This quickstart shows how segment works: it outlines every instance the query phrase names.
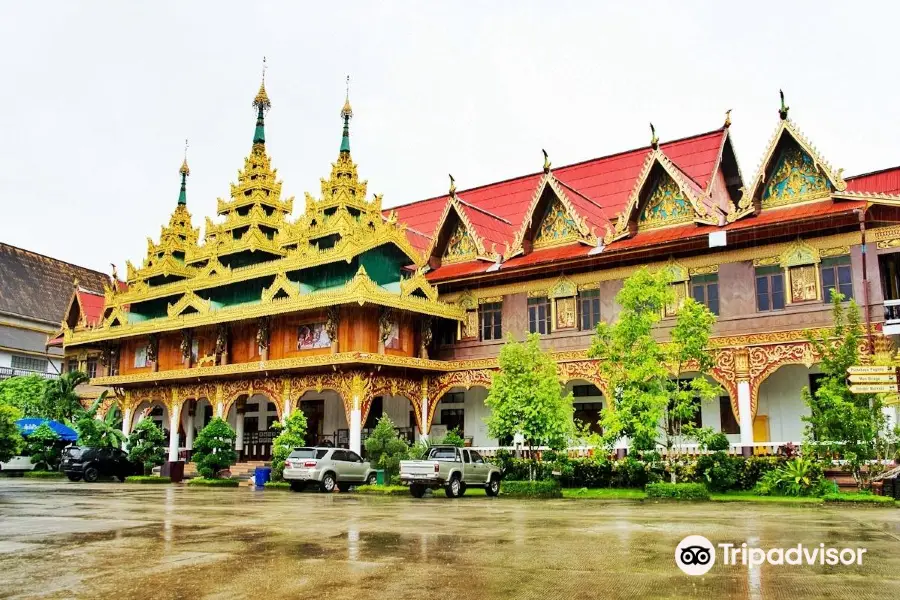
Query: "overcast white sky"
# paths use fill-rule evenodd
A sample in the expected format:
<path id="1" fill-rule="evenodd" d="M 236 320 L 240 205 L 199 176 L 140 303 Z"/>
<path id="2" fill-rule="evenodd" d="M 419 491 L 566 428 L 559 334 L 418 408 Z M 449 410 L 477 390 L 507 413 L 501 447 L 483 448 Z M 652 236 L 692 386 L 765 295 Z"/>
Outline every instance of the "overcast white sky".
<path id="1" fill-rule="evenodd" d="M 305 191 L 316 193 L 338 151 L 345 75 L 351 73 L 352 151 L 371 192 L 383 193 L 386 207 L 445 193 L 450 171 L 461 189 L 540 170 L 543 147 L 557 166 L 649 144 L 651 119 L 663 141 L 715 129 L 732 107 L 732 130 L 745 180 L 751 179 L 777 122 L 778 88 L 785 90 L 792 117 L 832 164 L 854 174 L 900 164 L 896 28 L 900 15 L 898 3 L 752 2 L 743 7 L 724 2 L 625 2 L 606 7 L 597 2 L 351 2 L 330 3 L 266 2 L 4 2 L 0 10 L 0 241 L 108 272 L 110 263 L 141 262 L 149 235 L 155 238 L 176 204 L 184 138 L 190 138 L 188 204 L 196 226 L 214 214 L 216 197 L 226 197 L 251 143 L 255 117 L 250 103 L 258 88 L 262 55 L 268 59 L 267 87 L 273 106 L 267 119 L 267 144 L 288 196 L 296 196 L 298 212 Z"/>

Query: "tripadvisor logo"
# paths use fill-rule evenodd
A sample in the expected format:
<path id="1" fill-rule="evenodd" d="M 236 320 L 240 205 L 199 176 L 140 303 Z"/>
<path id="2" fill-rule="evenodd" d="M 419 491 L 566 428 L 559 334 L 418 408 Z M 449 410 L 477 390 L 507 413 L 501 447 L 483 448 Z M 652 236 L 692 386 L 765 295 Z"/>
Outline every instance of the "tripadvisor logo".
<path id="1" fill-rule="evenodd" d="M 816 546 L 807 546 L 800 544 L 787 548 L 774 548 L 766 549 L 749 546 L 745 543 L 738 545 L 727 543 L 722 543 L 715 545 L 706 538 L 698 535 L 690 535 L 683 539 L 675 549 L 675 563 L 685 573 L 693 576 L 702 575 L 708 572 L 716 561 L 716 547 L 721 551 L 722 564 L 730 566 L 740 565 L 755 568 L 765 564 L 777 566 L 784 565 L 798 566 L 803 565 L 862 565 L 863 556 L 868 550 L 864 548 L 846 548 L 840 549 L 820 544 Z"/>

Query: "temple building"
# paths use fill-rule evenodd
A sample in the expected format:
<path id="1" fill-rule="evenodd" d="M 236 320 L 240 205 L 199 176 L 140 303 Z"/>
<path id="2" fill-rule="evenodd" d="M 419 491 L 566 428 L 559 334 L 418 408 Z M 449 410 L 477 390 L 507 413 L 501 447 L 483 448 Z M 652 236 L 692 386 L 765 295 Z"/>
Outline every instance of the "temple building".
<path id="1" fill-rule="evenodd" d="M 697 423 L 725 432 L 737 449 L 800 442 L 803 434 L 801 388 L 816 385 L 819 359 L 803 331 L 831 326 L 830 295 L 836 290 L 862 305 L 868 330 L 865 354 L 886 350 L 900 323 L 900 167 L 849 178 L 832 167 L 789 118 L 783 101 L 774 122 L 775 131 L 756 172 L 746 179 L 735 158 L 729 118 L 716 130 L 662 143 L 654 130 L 649 146 L 556 168 L 545 151 L 540 171 L 481 187 L 458 189 L 453 177 L 447 194 L 385 210 L 380 195 L 369 195 L 351 155 L 349 127 L 353 113 L 348 98 L 340 113 L 343 128 L 338 155 L 317 196 L 306 194 L 303 210 L 293 217 L 293 197 L 285 197 L 266 147 L 265 117 L 271 105 L 263 82 L 254 100 L 256 123 L 251 147 L 227 200 L 218 200 L 218 220 L 207 219 L 202 238 L 188 210 L 188 160 L 180 166 L 180 192 L 171 218 L 139 266 L 127 264 L 127 283 L 106 287 L 102 313 L 96 320 L 70 319 L 62 324 L 66 351 L 99 353 L 104 369 L 91 383 L 118 390 L 107 405 L 121 411 L 126 433 L 142 417 L 153 416 L 170 434 L 169 460 L 190 449 L 196 432 L 215 415 L 225 417 L 237 431 L 237 447 L 244 459 L 268 459 L 274 434 L 270 424 L 299 409 L 309 422 L 308 443 L 346 446 L 357 452 L 376 418 L 385 411 L 409 440 L 458 428 L 471 445 L 490 449 L 510 443 L 487 435 L 484 402 L 504 339 L 537 332 L 557 362 L 561 384 L 573 392 L 576 418 L 596 428 L 609 391 L 587 352 L 597 322 L 617 319 L 616 295 L 624 279 L 641 266 L 668 270 L 677 298 L 693 297 L 718 315 L 711 349 L 717 359 L 711 376 L 723 389 L 720 400 L 701 404 Z M 664 341 L 678 311 L 678 301 L 666 310 L 657 332 Z"/>

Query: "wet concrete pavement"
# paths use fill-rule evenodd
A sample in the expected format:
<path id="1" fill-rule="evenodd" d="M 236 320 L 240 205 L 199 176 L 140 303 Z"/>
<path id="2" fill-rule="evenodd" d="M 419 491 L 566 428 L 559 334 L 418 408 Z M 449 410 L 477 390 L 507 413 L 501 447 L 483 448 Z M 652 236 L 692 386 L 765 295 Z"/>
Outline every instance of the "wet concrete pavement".
<path id="1" fill-rule="evenodd" d="M 523 501 L 477 497 L 450 500 L 443 497 L 416 499 L 235 489 L 192 489 L 176 486 L 146 486 L 111 483 L 93 484 L 0 479 L 0 598 L 288 598 L 383 599 L 632 598 L 889 598 L 900 594 L 900 510 L 889 508 L 835 508 L 748 504 L 670 504 L 581 500 Z M 806 545 L 868 548 L 862 566 L 766 566 L 756 569 L 718 564 L 702 577 L 685 576 L 674 564 L 674 547 L 688 534 L 701 534 L 713 541 L 768 547 Z"/>

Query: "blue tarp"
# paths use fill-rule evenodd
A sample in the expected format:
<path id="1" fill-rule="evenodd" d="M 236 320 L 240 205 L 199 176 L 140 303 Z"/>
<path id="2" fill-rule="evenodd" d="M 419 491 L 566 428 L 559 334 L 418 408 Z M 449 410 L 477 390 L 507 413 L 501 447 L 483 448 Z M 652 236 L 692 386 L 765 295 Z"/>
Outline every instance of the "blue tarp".
<path id="1" fill-rule="evenodd" d="M 26 437 L 41 425 L 45 423 L 59 436 L 61 440 L 73 442 L 78 440 L 78 435 L 76 431 L 69 427 L 56 421 L 38 418 L 24 418 L 16 422 L 21 434 Z"/>

